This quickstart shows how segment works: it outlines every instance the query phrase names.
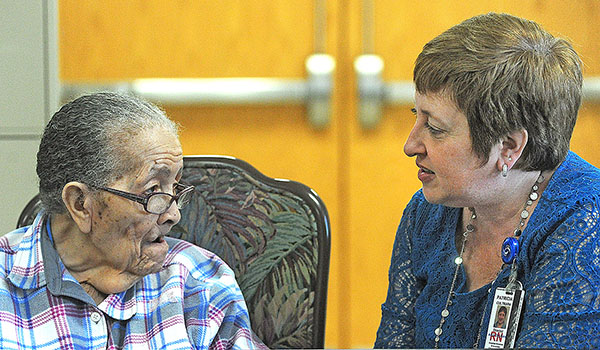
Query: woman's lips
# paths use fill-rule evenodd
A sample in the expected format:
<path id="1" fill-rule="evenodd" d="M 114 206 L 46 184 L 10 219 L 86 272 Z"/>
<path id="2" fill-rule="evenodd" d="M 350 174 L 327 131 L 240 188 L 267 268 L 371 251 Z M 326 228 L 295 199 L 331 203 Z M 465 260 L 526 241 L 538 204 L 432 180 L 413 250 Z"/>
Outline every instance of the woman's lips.
<path id="1" fill-rule="evenodd" d="M 420 166 L 419 165 L 418 177 L 420 181 L 424 182 L 428 182 L 432 180 L 435 176 L 435 172 L 432 171 L 427 168 Z"/>

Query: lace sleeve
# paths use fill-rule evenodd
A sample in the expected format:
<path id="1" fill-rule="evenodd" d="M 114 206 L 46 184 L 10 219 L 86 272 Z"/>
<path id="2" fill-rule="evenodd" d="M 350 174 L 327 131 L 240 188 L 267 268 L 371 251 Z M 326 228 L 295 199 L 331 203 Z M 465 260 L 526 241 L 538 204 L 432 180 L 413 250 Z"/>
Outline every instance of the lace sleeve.
<path id="1" fill-rule="evenodd" d="M 523 321 L 523 326 L 516 344 L 516 348 L 558 348 L 565 349 L 600 348 L 600 202 L 596 199 L 584 205 L 581 205 L 549 235 L 541 245 L 531 268 L 531 279 L 527 286 L 526 305 Z"/>
<path id="2" fill-rule="evenodd" d="M 415 327 L 415 315 L 414 306 L 416 298 L 420 289 L 412 272 L 412 262 L 410 257 L 411 245 L 410 234 L 414 228 L 416 218 L 417 200 L 415 195 L 404 212 L 401 222 L 396 235 L 389 272 L 389 284 L 387 298 L 382 307 L 382 317 L 375 344 L 375 348 L 391 348 L 414 347 Z"/>

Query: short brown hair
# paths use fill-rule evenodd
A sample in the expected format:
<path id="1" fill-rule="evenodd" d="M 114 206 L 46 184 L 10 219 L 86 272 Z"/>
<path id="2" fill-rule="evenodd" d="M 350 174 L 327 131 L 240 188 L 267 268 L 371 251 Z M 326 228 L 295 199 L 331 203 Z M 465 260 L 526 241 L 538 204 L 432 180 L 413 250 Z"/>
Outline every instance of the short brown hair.
<path id="1" fill-rule="evenodd" d="M 563 39 L 554 37 L 534 22 L 506 14 L 489 13 L 471 18 L 449 29 L 426 44 L 416 60 L 414 71 L 416 90 L 421 94 L 441 92 L 447 94 L 467 117 L 474 151 L 485 163 L 489 157 L 491 147 L 512 131 L 523 129 L 528 130 L 529 140 L 516 167 L 525 170 L 550 170 L 558 166 L 568 154 L 570 140 L 581 102 L 582 76 L 580 59 L 570 43 Z"/>

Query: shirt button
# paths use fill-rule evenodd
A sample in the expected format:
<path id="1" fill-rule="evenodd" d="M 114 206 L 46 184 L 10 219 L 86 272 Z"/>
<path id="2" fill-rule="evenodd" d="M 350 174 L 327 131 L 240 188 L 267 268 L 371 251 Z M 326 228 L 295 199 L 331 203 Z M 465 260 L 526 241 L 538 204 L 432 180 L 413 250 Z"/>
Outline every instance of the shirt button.
<path id="1" fill-rule="evenodd" d="M 94 323 L 98 323 L 102 318 L 102 316 L 97 312 L 93 312 L 91 315 L 91 319 Z"/>

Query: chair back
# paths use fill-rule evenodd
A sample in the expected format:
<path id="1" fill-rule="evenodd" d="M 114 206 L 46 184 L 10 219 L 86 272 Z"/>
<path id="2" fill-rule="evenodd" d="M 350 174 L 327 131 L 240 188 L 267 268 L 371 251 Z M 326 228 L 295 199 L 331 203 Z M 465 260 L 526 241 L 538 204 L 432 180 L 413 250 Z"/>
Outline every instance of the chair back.
<path id="1" fill-rule="evenodd" d="M 42 208 L 42 204 L 40 199 L 39 194 L 36 194 L 26 205 L 22 211 L 18 219 L 16 228 L 18 228 L 31 225 L 39 212 L 40 212 Z"/>
<path id="2" fill-rule="evenodd" d="M 324 348 L 325 317 L 330 247 L 330 229 L 327 211 L 323 203 L 316 193 L 307 186 L 293 181 L 272 179 L 262 174 L 246 162 L 235 158 L 220 156 L 185 156 L 182 182 L 196 186 L 191 201 L 181 212 L 182 219 L 169 235 L 197 244 L 217 254 L 233 269 L 248 306 L 254 331 L 269 348 Z"/>
<path id="3" fill-rule="evenodd" d="M 216 253 L 233 269 L 246 301 L 254 331 L 269 348 L 324 348 L 325 319 L 330 250 L 330 226 L 327 210 L 318 195 L 307 186 L 293 181 L 272 179 L 262 174 L 249 164 L 236 158 L 221 156 L 185 156 L 182 182 L 195 186 L 191 201 L 181 212 L 181 221 L 169 232 L 170 236 L 188 241 Z M 41 202 L 37 194 L 25 207 L 18 220 L 17 227 L 31 225 L 41 207 Z"/>

